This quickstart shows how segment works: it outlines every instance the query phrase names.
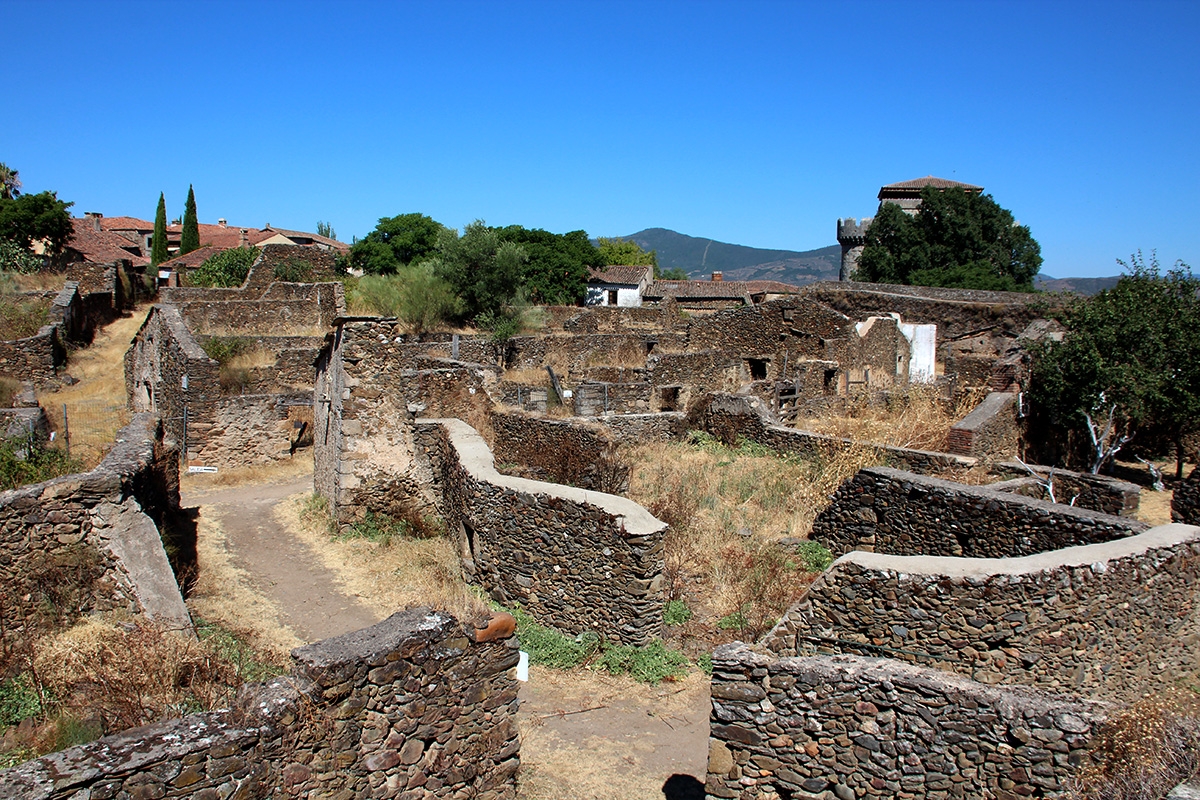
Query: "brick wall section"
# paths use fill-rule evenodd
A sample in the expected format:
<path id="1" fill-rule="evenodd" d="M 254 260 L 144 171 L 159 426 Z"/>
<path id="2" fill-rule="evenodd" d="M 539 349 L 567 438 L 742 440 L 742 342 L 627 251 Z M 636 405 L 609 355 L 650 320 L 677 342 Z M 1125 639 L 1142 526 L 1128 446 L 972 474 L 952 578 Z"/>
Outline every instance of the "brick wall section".
<path id="1" fill-rule="evenodd" d="M 417 443 L 442 515 L 450 531 L 459 538 L 469 576 L 501 603 L 519 602 L 542 622 L 571 635 L 590 630 L 623 644 L 644 645 L 661 634 L 663 546 L 667 526 L 627 498 L 498 474 L 482 437 L 459 419 L 421 420 L 417 427 Z"/>
<path id="2" fill-rule="evenodd" d="M 1200 525 L 1200 466 L 1192 470 L 1184 481 L 1180 483 L 1174 491 L 1171 506 L 1171 517 L 1173 521 L 1194 525 Z"/>
<path id="3" fill-rule="evenodd" d="M 525 477 L 609 493 L 624 493 L 628 488 L 629 467 L 621 461 L 616 451 L 616 444 L 603 427 L 583 420 L 556 420 L 510 412 L 493 414 L 491 420 L 494 433 L 493 453 L 496 463 L 520 465 Z"/>
<path id="4" fill-rule="evenodd" d="M 0 773 L 0 797 L 33 800 L 124 797 L 233 798 L 252 800 L 290 796 L 314 797 L 475 798 L 479 800 L 510 800 L 516 796 L 515 775 L 520 762 L 516 722 L 517 690 L 509 669 L 517 663 L 516 639 L 477 643 L 449 614 L 410 608 L 372 627 L 296 649 L 291 674 L 266 683 L 243 686 L 237 708 L 150 725 L 56 753 Z"/>
<path id="5" fill-rule="evenodd" d="M 1135 520 L 1043 501 L 981 487 L 965 485 L 884 467 L 862 469 L 835 492 L 831 504 L 816 517 L 810 537 L 825 544 L 836 556 L 858 548 L 897 555 L 962 556 L 972 558 L 1009 558 L 1121 538 L 1145 531 L 1148 526 Z"/>
<path id="6" fill-rule="evenodd" d="M 1052 795 L 1063 788 L 1076 763 L 1086 757 L 1089 738 L 1105 719 L 1105 706 L 1050 695 L 1023 687 L 991 687 L 951 674 L 897 663 L 850 656 L 783 658 L 757 653 L 739 643 L 718 647 L 713 656 L 711 739 L 706 791 L 709 798 L 853 798 L 857 797 L 1000 798 L 1004 800 Z"/>
<path id="7" fill-rule="evenodd" d="M 23 639 L 67 625 L 80 616 L 95 611 L 123 610 L 132 613 L 144 612 L 177 624 L 188 624 L 188 616 L 158 536 L 163 514 L 179 504 L 177 459 L 169 447 L 162 445 L 157 420 L 150 414 L 139 414 L 118 435 L 116 445 L 94 470 L 0 493 L 0 625 L 4 639 Z"/>
<path id="8" fill-rule="evenodd" d="M 991 392 L 965 417 L 954 425 L 949 432 L 947 448 L 949 452 L 973 457 L 989 463 L 1018 456 L 1021 432 L 1017 416 L 1017 394 Z"/>
<path id="9" fill-rule="evenodd" d="M 1169 524 L 1126 539 L 1012 559 L 975 559 L 848 553 L 818 579 L 761 644 L 778 655 L 847 652 L 905 660 L 961 674 L 989 684 L 1023 684 L 1115 702 L 1129 702 L 1193 675 L 1199 666 L 1196 590 L 1200 569 L 1200 528 Z"/>
<path id="10" fill-rule="evenodd" d="M 748 396 L 715 393 L 706 396 L 694 406 L 689 415 L 692 426 L 701 428 L 727 444 L 736 445 L 739 435 L 782 453 L 790 453 L 813 458 L 825 458 L 835 453 L 854 448 L 872 447 L 878 452 L 880 461 L 899 465 L 918 473 L 940 474 L 945 472 L 968 469 L 977 463 L 974 459 L 950 454 L 858 442 L 785 427 L 776 422 L 762 399 Z"/>
<path id="11" fill-rule="evenodd" d="M 189 331 L 178 308 L 167 305 L 156 305 L 151 310 L 125 356 L 125 380 L 131 408 L 135 411 L 155 411 L 162 419 L 166 437 L 182 449 L 186 446 L 185 458 L 195 459 L 214 422 L 217 404 L 221 399 L 217 362 L 208 357 Z"/>

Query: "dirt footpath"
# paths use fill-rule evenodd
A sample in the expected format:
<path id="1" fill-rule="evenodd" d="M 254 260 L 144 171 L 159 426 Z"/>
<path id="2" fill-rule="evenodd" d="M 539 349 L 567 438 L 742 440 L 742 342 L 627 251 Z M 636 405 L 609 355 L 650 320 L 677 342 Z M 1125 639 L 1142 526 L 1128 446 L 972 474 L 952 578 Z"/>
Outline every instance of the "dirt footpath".
<path id="1" fill-rule="evenodd" d="M 201 516 L 212 515 L 225 533 L 227 546 L 234 563 L 249 575 L 252 588 L 273 603 L 278 610 L 281 623 L 291 629 L 301 641 L 308 643 L 367 627 L 381 621 L 382 617 L 362 603 L 339 590 L 335 574 L 323 566 L 320 559 L 289 531 L 279 524 L 272 512 L 281 499 L 312 490 L 311 475 L 280 484 L 247 486 L 187 493 L 181 498 L 184 506 L 199 506 Z"/>
<path id="2" fill-rule="evenodd" d="M 533 667 L 529 682 L 520 685 L 521 708 L 518 719 L 522 741 L 519 795 L 523 800 L 644 800 L 651 798 L 678 800 L 701 797 L 707 759 L 709 698 L 707 677 L 697 670 L 681 681 L 652 686 L 586 669 L 564 672 Z M 201 551 L 216 549 L 227 564 L 222 580 L 248 584 L 228 605 L 246 616 L 247 628 L 275 625 L 286 628 L 284 640 L 310 642 L 366 627 L 381 620 L 380 603 L 360 600 L 343 587 L 356 584 L 353 565 L 326 561 L 284 522 L 289 517 L 273 513 L 283 500 L 312 491 L 312 476 L 289 476 L 273 484 L 239 486 L 232 488 L 190 488 L 182 497 L 184 507 L 200 507 L 200 535 L 211 539 Z M 242 588 L 228 585 L 229 595 Z"/>

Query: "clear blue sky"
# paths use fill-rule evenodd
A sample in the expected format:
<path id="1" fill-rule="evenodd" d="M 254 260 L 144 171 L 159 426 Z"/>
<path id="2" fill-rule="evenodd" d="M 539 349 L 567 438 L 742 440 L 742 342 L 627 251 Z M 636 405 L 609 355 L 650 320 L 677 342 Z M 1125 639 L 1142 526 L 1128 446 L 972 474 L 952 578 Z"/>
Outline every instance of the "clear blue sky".
<path id="1" fill-rule="evenodd" d="M 1181 258 L 1200 269 L 1200 2 L 638 2 L 260 3 L 0 1 L 0 78 L 7 110 L 0 128 L 0 160 L 19 171 L 27 192 L 52 188 L 82 211 L 151 218 L 161 190 L 171 217 L 181 214 L 188 184 L 194 183 L 201 221 L 314 230 L 317 220 L 330 221 L 343 241 L 369 232 L 378 218 L 417 210 L 458 228 L 474 219 L 611 237 L 653 226 L 750 246 L 803 250 L 834 244 L 837 217 L 873 215 L 880 185 L 931 174 L 982 185 L 1042 242 L 1045 273 L 1058 277 L 1116 274 L 1115 258 L 1155 247 L 1164 264 Z"/>

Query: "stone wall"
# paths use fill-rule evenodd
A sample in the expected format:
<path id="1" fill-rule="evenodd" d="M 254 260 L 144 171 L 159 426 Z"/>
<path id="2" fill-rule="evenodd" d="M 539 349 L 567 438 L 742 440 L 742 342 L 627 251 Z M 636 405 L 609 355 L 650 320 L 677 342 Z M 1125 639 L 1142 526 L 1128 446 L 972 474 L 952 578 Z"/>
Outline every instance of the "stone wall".
<path id="1" fill-rule="evenodd" d="M 303 263 L 308 265 L 310 273 L 304 277 L 302 283 L 307 284 L 318 282 L 340 282 L 341 274 L 337 267 L 338 253 L 307 246 L 273 244 L 262 247 L 262 251 L 252 267 L 242 288 L 246 289 L 265 288 L 269 285 L 284 280 L 281 276 L 276 274 L 276 267 L 285 267 L 289 263 Z"/>
<path id="2" fill-rule="evenodd" d="M 125 356 L 126 389 L 132 411 L 155 411 L 162 420 L 166 438 L 177 445 L 186 459 L 196 459 L 215 418 L 216 407 L 221 398 L 218 363 L 208 357 L 189 331 L 178 308 L 167 305 L 156 305 L 151 310 Z"/>
<path id="3" fill-rule="evenodd" d="M 417 446 L 441 515 L 459 542 L 468 576 L 500 603 L 518 602 L 540 621 L 573 636 L 588 630 L 625 644 L 644 645 L 661 634 L 663 541 L 667 526 L 640 506 L 623 497 L 502 475 L 495 470 L 491 453 L 478 433 L 458 419 L 422 420 L 417 426 Z"/>
<path id="4" fill-rule="evenodd" d="M 199 433 L 190 447 L 194 453 L 190 464 L 226 468 L 241 467 L 293 458 L 298 449 L 311 444 L 313 427 L 312 398 L 311 392 L 262 395 L 245 395 L 222 398 L 215 402 L 211 422 L 197 422 L 194 429 Z"/>
<path id="5" fill-rule="evenodd" d="M 1173 521 L 1194 525 L 1200 525 L 1200 466 L 1192 470 L 1184 481 L 1180 483 L 1174 491 L 1171 504 L 1171 517 Z"/>
<path id="6" fill-rule="evenodd" d="M 605 414 L 630 414 L 647 413 L 652 411 L 651 387 L 649 383 L 617 383 L 589 381 L 575 384 L 571 401 L 576 416 L 599 416 Z"/>
<path id="7" fill-rule="evenodd" d="M 170 302 L 177 304 L 190 329 L 196 334 L 277 336 L 283 334 L 323 332 L 332 327 L 333 320 L 344 312 L 344 295 L 341 283 L 275 285 L 259 296 L 257 292 L 238 290 L 204 290 L 229 292 L 229 299 L 188 299 L 179 296 L 180 290 L 171 291 Z"/>
<path id="8" fill-rule="evenodd" d="M 1024 687 L 992 687 L 936 670 L 854 656 L 775 657 L 736 643 L 717 648 L 713 656 L 711 739 L 706 790 L 709 798 L 861 798 L 865 797 L 996 798 L 1042 797 L 1058 792 L 1086 754 L 1089 739 L 1105 719 L 1105 706 L 1051 695 Z"/>
<path id="9" fill-rule="evenodd" d="M 35 336 L 12 340 L 0 341 L 0 374 L 22 381 L 29 381 L 40 387 L 55 385 L 60 368 L 65 367 L 66 351 L 60 338 L 58 325 L 44 325 Z"/>
<path id="10" fill-rule="evenodd" d="M 0 797 L 33 800 L 118 797 L 238 798 L 246 800 L 291 796 L 318 797 L 475 798 L 479 800 L 508 800 L 515 797 L 515 775 L 519 766 L 519 742 L 516 724 L 517 690 L 509 670 L 517 663 L 516 639 L 478 642 L 448 614 L 410 608 L 372 627 L 293 650 L 291 675 L 242 687 L 236 708 L 154 724 L 55 753 L 0 773 Z"/>
<path id="11" fill-rule="evenodd" d="M 1146 524 L 1133 520 L 975 486 L 970 486 L 884 467 L 862 469 L 835 492 L 831 504 L 815 518 L 810 536 L 826 545 L 836 556 L 858 548 L 897 555 L 916 555 L 1009 558 L 1121 538 L 1146 530 Z"/>
<path id="12" fill-rule="evenodd" d="M 711 393 L 694 405 L 689 414 L 692 425 L 706 431 L 727 444 L 736 445 L 740 436 L 783 453 L 789 453 L 812 458 L 827 458 L 834 454 L 856 448 L 867 448 L 877 451 L 881 463 L 894 464 L 919 473 L 938 474 L 968 469 L 976 464 L 975 459 L 942 453 L 853 441 L 785 427 L 779 424 L 762 399 L 748 396 Z"/>
<path id="13" fill-rule="evenodd" d="M 624 493 L 628 489 L 629 467 L 617 456 L 615 443 L 602 426 L 580 420 L 556 420 L 510 412 L 493 414 L 491 419 L 494 435 L 492 448 L 495 461 L 503 465 L 510 464 L 519 466 L 521 476 L 543 481 L 616 494 Z"/>
<path id="14" fill-rule="evenodd" d="M 634 445 L 681 440 L 688 433 L 688 418 L 682 411 L 652 414 L 606 415 L 592 420 L 606 429 L 613 441 L 623 445 Z"/>
<path id="15" fill-rule="evenodd" d="M 159 529 L 165 512 L 178 507 L 178 462 L 169 445 L 163 445 L 158 421 L 150 414 L 138 414 L 118 435 L 116 445 L 94 470 L 0 493 L 0 630 L 6 645 L 13 639 L 27 641 L 38 633 L 57 629 L 90 612 L 116 610 L 141 613 L 179 625 L 191 624 L 161 543 Z"/>
<path id="16" fill-rule="evenodd" d="M 1012 458 L 1019 455 L 1021 430 L 1017 417 L 1018 410 L 1017 395 L 1011 393 L 991 392 L 964 418 L 952 426 L 947 438 L 947 450 L 952 453 L 973 457 L 988 462 Z"/>
<path id="17" fill-rule="evenodd" d="M 1136 484 L 1105 475 L 1098 475 L 1036 465 L 1024 465 L 1014 460 L 991 465 L 991 473 L 1022 482 L 1025 488 L 1015 490 L 1021 494 L 1044 500 L 1049 499 L 1044 488 L 1031 479 L 1030 470 L 1042 481 L 1053 479 L 1056 501 L 1060 503 L 1113 515 L 1136 518 L 1139 510 L 1141 487 Z M 1000 484 L 992 484 L 989 488 L 1002 489 Z"/>
<path id="18" fill-rule="evenodd" d="M 1199 667 L 1196 589 L 1200 563 L 1200 527 L 1167 525 L 1121 540 L 1008 559 L 986 559 L 847 553 L 811 585 L 807 593 L 763 640 L 763 646 L 778 655 L 848 652 L 895 658 L 958 673 L 986 683 L 1023 684 L 1117 702 L 1132 702 L 1159 688 L 1192 679 Z"/>

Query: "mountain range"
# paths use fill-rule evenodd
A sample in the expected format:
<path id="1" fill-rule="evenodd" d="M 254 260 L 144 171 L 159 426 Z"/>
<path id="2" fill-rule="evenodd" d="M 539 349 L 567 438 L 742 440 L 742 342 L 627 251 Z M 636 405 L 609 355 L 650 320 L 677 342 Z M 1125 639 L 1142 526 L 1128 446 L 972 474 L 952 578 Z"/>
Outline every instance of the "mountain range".
<path id="1" fill-rule="evenodd" d="M 688 235 L 664 228 L 649 228 L 620 238 L 634 241 L 645 251 L 655 250 L 660 269 L 682 268 L 691 279 L 710 279 L 712 272 L 722 272 L 724 280 L 773 280 L 799 286 L 822 280 L 839 280 L 841 249 L 837 244 L 807 251 L 773 250 L 726 243 Z M 1090 295 L 1115 285 L 1118 277 L 1094 278 L 1054 278 L 1040 274 L 1035 280 L 1036 288 L 1045 291 L 1067 291 Z"/>

